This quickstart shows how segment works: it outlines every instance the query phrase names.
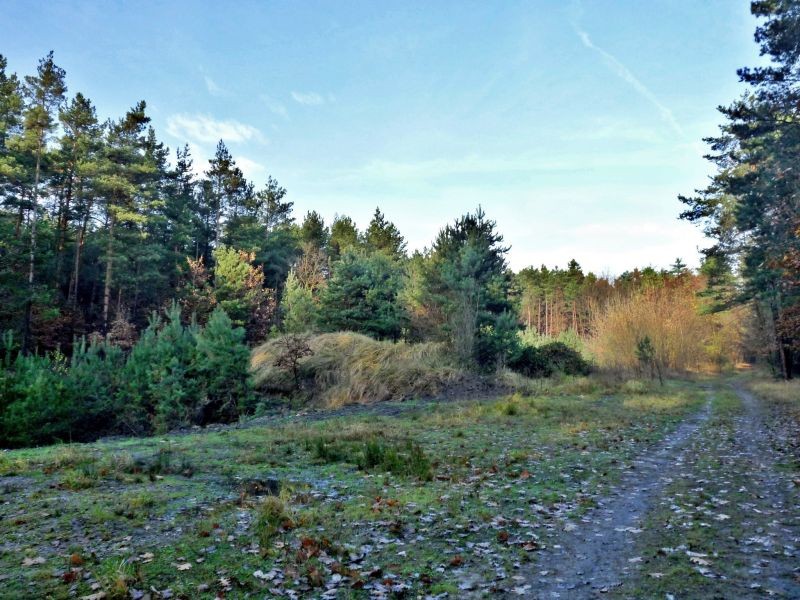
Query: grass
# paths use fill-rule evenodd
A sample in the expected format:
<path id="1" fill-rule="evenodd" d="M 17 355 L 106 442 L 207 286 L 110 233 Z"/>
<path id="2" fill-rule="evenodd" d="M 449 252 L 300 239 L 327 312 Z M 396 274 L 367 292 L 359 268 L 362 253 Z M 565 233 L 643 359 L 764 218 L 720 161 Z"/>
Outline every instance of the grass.
<path id="1" fill-rule="evenodd" d="M 760 396 L 775 402 L 800 404 L 800 380 L 796 379 L 791 381 L 761 380 L 753 381 L 749 386 L 752 391 Z"/>
<path id="2" fill-rule="evenodd" d="M 688 413 L 700 407 L 704 392 L 690 382 L 670 382 L 664 390 L 614 388 L 612 382 L 583 378 L 554 382 L 549 389 L 485 400 L 398 404 L 389 413 L 382 404 L 321 420 L 281 416 L 267 426 L 0 453 L 0 573 L 4 574 L 0 596 L 68 598 L 73 590 L 78 597 L 101 591 L 120 598 L 134 590 L 169 590 L 174 597 L 198 598 L 264 596 L 270 588 L 289 589 L 299 596 L 317 596 L 332 584 L 342 597 L 367 597 L 380 586 L 396 595 L 457 594 L 466 579 L 500 589 L 509 589 L 518 570 L 535 561 L 538 535 L 557 518 L 580 514 L 612 486 L 633 456 L 665 435 Z M 71 567 L 68 558 L 75 552 L 84 558 L 81 567 Z M 22 566 L 25 557 L 44 561 Z"/>
<path id="3" fill-rule="evenodd" d="M 360 334 L 341 332 L 312 336 L 308 342 L 313 354 L 300 360 L 301 376 L 305 383 L 305 390 L 316 402 L 329 407 L 435 395 L 448 385 L 456 382 L 464 375 L 447 356 L 442 345 L 433 343 L 408 344 L 401 342 L 377 341 Z M 274 339 L 253 350 L 251 368 L 256 386 L 264 392 L 288 393 L 292 390 L 293 380 L 288 372 L 275 366 L 275 360 L 280 351 L 280 343 Z"/>

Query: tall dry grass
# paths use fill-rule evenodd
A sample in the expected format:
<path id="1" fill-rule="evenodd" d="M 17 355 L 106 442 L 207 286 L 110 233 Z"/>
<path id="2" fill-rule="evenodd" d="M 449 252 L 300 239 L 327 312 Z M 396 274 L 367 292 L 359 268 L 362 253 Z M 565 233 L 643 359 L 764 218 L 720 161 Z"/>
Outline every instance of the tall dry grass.
<path id="1" fill-rule="evenodd" d="M 771 401 L 789 404 L 800 410 L 800 380 L 781 381 L 773 380 L 762 380 L 760 379 L 752 382 L 749 386 L 752 391 L 757 395 Z"/>
<path id="2" fill-rule="evenodd" d="M 435 343 L 410 344 L 401 342 L 377 341 L 360 334 L 341 332 L 311 336 L 308 341 L 313 354 L 300 360 L 300 368 L 306 391 L 318 402 L 329 407 L 430 395 L 440 392 L 445 386 L 461 379 L 463 375 L 448 355 L 443 344 Z M 251 369 L 256 387 L 266 391 L 290 392 L 292 386 L 291 377 L 286 371 L 273 365 L 281 347 L 275 339 L 255 348 L 251 358 Z"/>
<path id="3" fill-rule="evenodd" d="M 638 371 L 637 342 L 646 336 L 650 338 L 655 350 L 655 358 L 662 369 L 675 372 L 694 370 L 716 370 L 735 363 L 738 358 L 741 334 L 738 317 L 730 314 L 704 314 L 695 285 L 652 287 L 631 295 L 612 298 L 596 316 L 593 336 L 589 342 L 589 349 L 600 367 L 626 371 Z"/>

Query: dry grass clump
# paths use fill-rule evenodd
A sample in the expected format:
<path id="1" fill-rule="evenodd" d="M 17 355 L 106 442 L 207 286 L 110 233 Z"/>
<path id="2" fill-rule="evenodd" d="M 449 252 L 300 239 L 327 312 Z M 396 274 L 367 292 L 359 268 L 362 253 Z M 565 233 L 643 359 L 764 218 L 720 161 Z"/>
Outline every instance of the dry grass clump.
<path id="1" fill-rule="evenodd" d="M 434 343 L 409 344 L 401 342 L 377 341 L 360 334 L 341 332 L 312 336 L 307 340 L 312 353 L 299 361 L 304 390 L 310 393 L 314 400 L 330 407 L 437 394 L 448 384 L 457 382 L 463 374 L 448 358 L 443 345 Z M 278 340 L 271 340 L 252 351 L 251 366 L 255 385 L 263 391 L 289 393 L 293 387 L 292 375 L 274 364 L 282 350 Z"/>
<path id="2" fill-rule="evenodd" d="M 587 376 L 556 376 L 548 378 L 529 378 L 508 369 L 504 369 L 498 373 L 498 383 L 513 392 L 528 395 L 566 395 L 589 396 L 620 393 L 635 393 L 624 388 L 624 380 L 615 377 L 613 373 L 599 371 Z"/>
<path id="3" fill-rule="evenodd" d="M 750 387 L 755 394 L 766 399 L 778 402 L 793 403 L 800 409 L 800 380 L 780 381 L 768 381 L 762 380 L 751 382 Z"/>

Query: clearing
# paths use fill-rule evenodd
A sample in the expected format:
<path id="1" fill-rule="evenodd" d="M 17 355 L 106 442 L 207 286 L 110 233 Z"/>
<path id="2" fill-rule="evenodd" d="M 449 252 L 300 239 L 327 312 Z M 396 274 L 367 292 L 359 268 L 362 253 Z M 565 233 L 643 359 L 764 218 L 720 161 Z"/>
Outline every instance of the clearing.
<path id="1" fill-rule="evenodd" d="M 192 433 L 0 453 L 0 598 L 91 598 L 392 597 L 478 597 L 501 595 L 538 598 L 647 597 L 800 597 L 797 548 L 800 539 L 798 403 L 753 395 L 742 380 L 670 381 L 662 391 L 635 383 L 615 387 L 590 378 L 544 385 L 530 394 L 475 401 L 381 403 L 333 413 L 266 416 L 242 426 Z"/>

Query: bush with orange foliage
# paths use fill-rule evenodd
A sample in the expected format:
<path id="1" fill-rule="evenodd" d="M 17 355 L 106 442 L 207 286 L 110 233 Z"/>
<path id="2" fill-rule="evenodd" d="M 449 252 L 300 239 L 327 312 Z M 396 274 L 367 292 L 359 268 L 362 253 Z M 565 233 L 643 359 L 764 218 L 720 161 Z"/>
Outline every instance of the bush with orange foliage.
<path id="1" fill-rule="evenodd" d="M 600 367 L 628 371 L 639 371 L 641 367 L 637 352 L 637 344 L 646 337 L 650 338 L 654 351 L 654 359 L 662 370 L 676 372 L 695 370 L 717 370 L 739 359 L 740 319 L 730 313 L 713 314 L 704 311 L 702 301 L 698 294 L 704 285 L 702 278 L 687 275 L 662 284 L 649 286 L 628 295 L 621 295 L 611 298 L 595 317 L 594 334 L 589 343 L 590 351 Z"/>

